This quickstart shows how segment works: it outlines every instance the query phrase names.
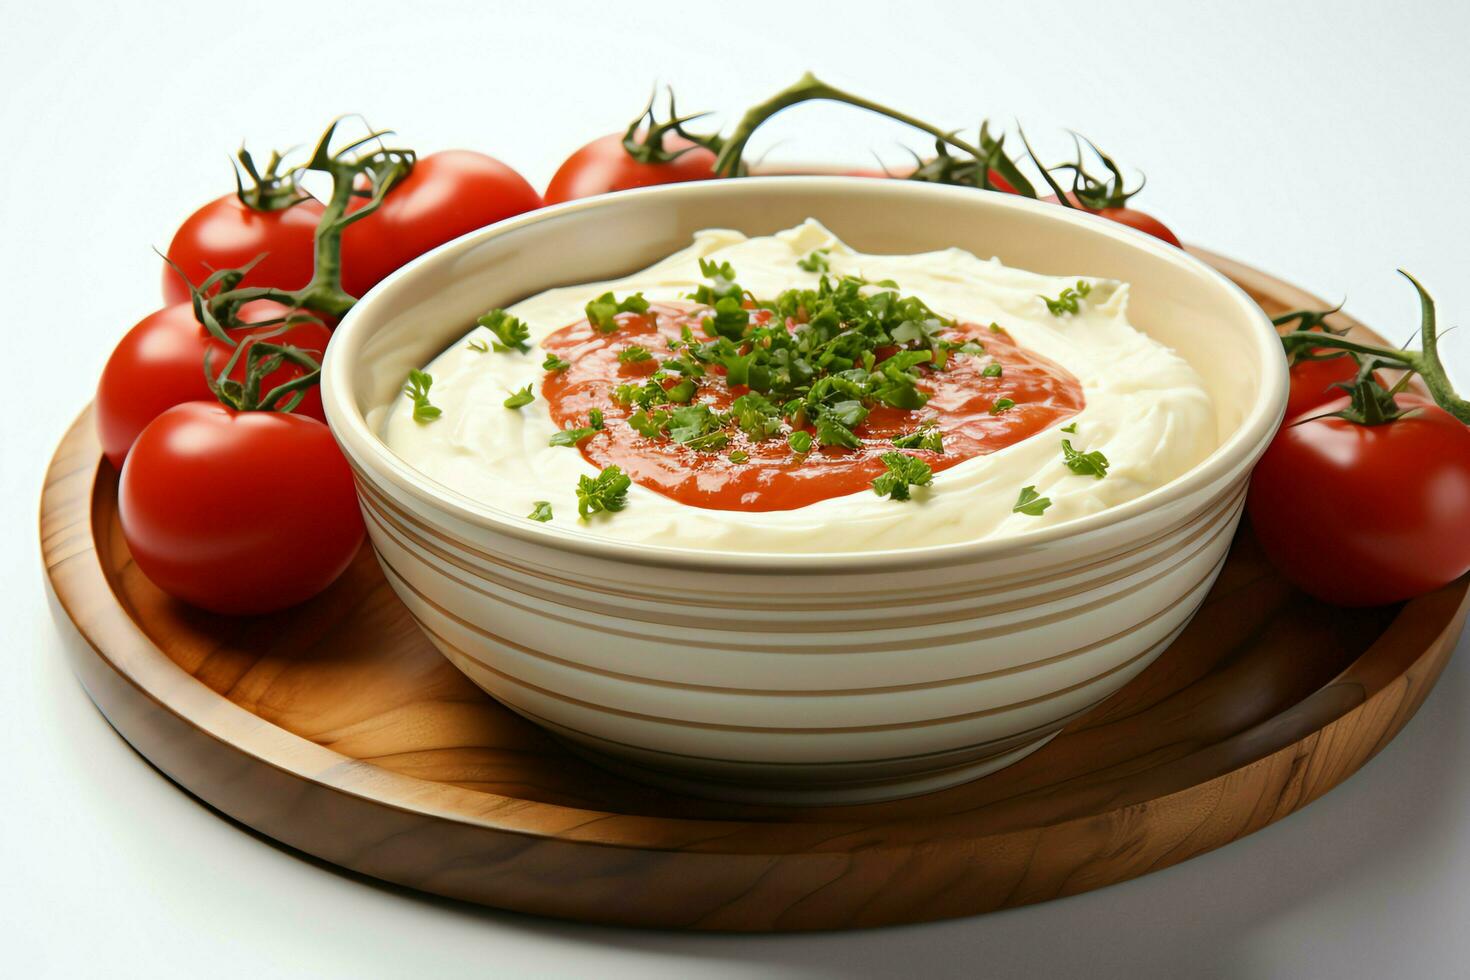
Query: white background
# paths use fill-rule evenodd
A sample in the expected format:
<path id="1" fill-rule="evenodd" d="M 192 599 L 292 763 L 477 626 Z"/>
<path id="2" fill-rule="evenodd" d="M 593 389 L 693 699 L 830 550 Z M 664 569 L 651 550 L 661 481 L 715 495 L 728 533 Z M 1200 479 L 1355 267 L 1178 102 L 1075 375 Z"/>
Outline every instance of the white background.
<path id="1" fill-rule="evenodd" d="M 190 209 L 231 187 L 227 155 L 245 137 L 258 149 L 309 141 L 331 115 L 358 110 L 424 152 L 460 145 L 492 152 L 543 185 L 560 159 L 587 138 L 622 126 L 657 79 L 678 84 L 682 105 L 734 112 L 813 69 L 830 80 L 951 126 L 1018 117 L 1059 156 L 1064 126 L 1080 129 L 1152 178 L 1139 204 L 1167 219 L 1182 237 L 1272 271 L 1334 300 L 1396 340 L 1414 329 L 1417 307 L 1394 267 L 1410 268 L 1438 295 L 1446 325 L 1470 319 L 1466 121 L 1468 16 L 1462 3 L 1008 4 L 587 3 L 81 4 L 0 1 L 0 282 L 4 282 L 0 568 L 9 671 L 1 687 L 0 941 L 10 975 L 284 975 L 847 976 L 1464 976 L 1470 899 L 1470 661 L 1463 646 L 1418 719 L 1364 771 L 1309 809 L 1238 844 L 1144 879 L 1047 905 L 953 922 L 859 933 L 762 937 L 678 935 L 590 928 L 461 906 L 354 879 L 275 848 L 215 816 L 152 771 L 107 727 L 68 672 L 42 587 L 34 520 L 43 466 L 121 332 L 157 305 L 158 248 Z M 819 105 L 793 111 L 760 137 L 780 158 L 866 158 L 871 147 L 892 155 L 899 131 L 853 110 Z M 1451 335 L 1448 353 L 1463 385 L 1470 385 L 1470 337 Z"/>

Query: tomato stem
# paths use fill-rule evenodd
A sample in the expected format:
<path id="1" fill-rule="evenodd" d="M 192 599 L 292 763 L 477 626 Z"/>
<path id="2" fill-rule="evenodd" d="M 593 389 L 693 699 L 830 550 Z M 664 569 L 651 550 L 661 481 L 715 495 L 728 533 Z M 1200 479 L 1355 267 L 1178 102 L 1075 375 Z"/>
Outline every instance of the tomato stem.
<path id="1" fill-rule="evenodd" d="M 242 204 L 254 211 L 271 212 L 284 210 L 313 198 L 298 185 L 297 172 L 294 167 L 283 174 L 277 173 L 284 156 L 273 150 L 263 173 L 259 171 L 252 156 L 243 145 L 236 153 L 235 175 L 237 187 L 236 195 Z M 246 186 L 244 175 L 249 175 L 250 187 Z"/>
<path id="2" fill-rule="evenodd" d="M 684 128 L 685 124 L 709 116 L 708 111 L 681 116 L 677 113 L 673 88 L 667 87 L 668 119 L 660 121 L 655 113 L 656 89 L 641 113 L 630 122 L 622 140 L 623 148 L 632 159 L 641 163 L 670 163 L 697 146 L 718 154 L 724 146 L 724 140 L 717 134 L 702 134 L 690 132 Z M 663 140 L 672 131 L 695 145 L 672 151 L 666 150 Z"/>
<path id="3" fill-rule="evenodd" d="M 994 151 L 999 141 L 986 147 L 987 132 L 982 125 L 980 146 L 959 138 L 954 131 L 946 130 L 907 114 L 829 85 L 808 71 L 794 84 L 747 110 L 731 135 L 725 140 L 715 164 L 716 173 L 727 177 L 737 175 L 748 143 L 755 131 L 769 119 L 788 108 L 808 101 L 822 100 L 839 102 L 887 117 L 930 135 L 942 143 L 966 153 L 978 161 L 993 162 L 997 171 L 1023 196 L 1036 197 L 1034 187 L 1004 154 Z"/>
<path id="4" fill-rule="evenodd" d="M 233 318 L 241 305 L 256 300 L 272 300 L 296 309 L 311 310 L 339 318 L 353 307 L 357 299 L 344 291 L 341 281 L 341 237 L 347 227 L 375 212 L 390 189 L 410 173 L 416 158 L 412 150 L 382 147 L 381 140 L 389 132 L 377 130 L 335 152 L 330 147 L 341 118 L 337 118 L 325 130 L 308 161 L 300 169 L 326 173 L 333 179 L 332 193 L 324 207 L 315 232 L 314 273 L 308 285 L 294 291 L 271 287 L 238 287 L 249 267 L 215 273 L 194 295 L 196 315 L 210 333 L 233 344 L 225 330 L 238 325 Z M 354 211 L 347 210 L 355 197 L 367 196 L 368 200 Z M 380 142 L 380 148 L 366 153 L 356 152 L 372 141 Z M 367 189 L 358 188 L 359 178 L 367 178 Z M 207 295 L 214 285 L 220 286 L 219 292 Z"/>
<path id="5" fill-rule="evenodd" d="M 320 364 L 306 352 L 291 345 L 273 343 L 263 339 L 255 339 L 248 346 L 245 381 L 241 382 L 230 377 L 246 347 L 238 345 L 217 376 L 212 372 L 211 355 L 208 351 L 205 356 L 206 377 L 211 389 L 223 405 L 238 411 L 291 411 L 300 403 L 306 390 L 319 382 Z M 264 379 L 287 362 L 303 368 L 304 374 L 273 388 L 262 397 L 260 391 Z M 256 336 L 260 338 L 276 337 L 290 327 L 284 326 L 276 331 Z"/>
<path id="6" fill-rule="evenodd" d="M 1033 156 L 1033 160 L 1039 168 L 1048 173 L 1052 170 L 1072 171 L 1072 196 L 1082 208 L 1094 211 L 1126 207 L 1129 199 L 1141 192 L 1146 184 L 1146 175 L 1140 175 L 1140 181 L 1137 187 L 1130 191 L 1125 189 L 1125 180 L 1120 169 L 1114 160 L 1089 139 L 1072 131 L 1076 157 L 1074 161 L 1061 164 L 1049 169 Z M 1108 172 L 1108 177 L 1099 179 L 1086 170 L 1082 146 L 1084 142 Z"/>
<path id="7" fill-rule="evenodd" d="M 1456 393 L 1438 353 L 1437 323 L 1434 301 L 1427 291 L 1412 275 L 1401 269 L 1400 273 L 1413 285 L 1419 297 L 1421 312 L 1420 331 L 1422 350 L 1390 348 L 1361 342 L 1338 334 L 1307 329 L 1297 329 L 1281 336 L 1288 359 L 1315 348 L 1326 348 L 1346 351 L 1375 360 L 1378 364 L 1364 364 L 1363 374 L 1371 380 L 1371 372 L 1377 367 L 1397 367 L 1420 376 L 1434 400 L 1439 406 L 1464 423 L 1470 424 L 1470 403 Z"/>

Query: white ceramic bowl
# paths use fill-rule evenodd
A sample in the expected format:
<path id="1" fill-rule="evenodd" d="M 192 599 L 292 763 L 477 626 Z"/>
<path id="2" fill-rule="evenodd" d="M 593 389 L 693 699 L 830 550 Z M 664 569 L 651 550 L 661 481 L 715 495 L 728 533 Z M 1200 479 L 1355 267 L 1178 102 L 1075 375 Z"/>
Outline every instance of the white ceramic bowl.
<path id="1" fill-rule="evenodd" d="M 338 328 L 325 360 L 323 394 L 330 423 L 355 471 L 369 533 L 389 581 L 437 647 L 491 696 L 603 763 L 645 780 L 707 796 L 764 802 L 833 803 L 873 801 L 918 793 L 973 779 L 1023 757 L 1143 670 L 1186 625 L 1222 564 L 1241 511 L 1248 473 L 1278 426 L 1286 398 L 1286 370 L 1274 330 L 1260 309 L 1229 281 L 1185 253 L 1103 219 L 998 193 L 863 178 L 773 177 L 681 184 L 573 202 L 499 223 L 443 246 L 402 269 L 364 298 Z M 626 275 L 688 244 L 694 231 L 715 226 L 767 235 L 812 216 L 863 252 L 906 253 L 954 246 L 1039 273 L 1120 278 L 1132 283 L 1131 321 L 1190 361 L 1204 377 L 1220 416 L 1221 446 L 1197 468 L 1154 492 L 1110 510 L 1015 538 L 864 554 L 760 555 L 630 544 L 497 511 L 435 482 L 397 458 L 378 436 L 378 425 L 406 375 L 467 332 L 478 314 L 557 286 Z"/>

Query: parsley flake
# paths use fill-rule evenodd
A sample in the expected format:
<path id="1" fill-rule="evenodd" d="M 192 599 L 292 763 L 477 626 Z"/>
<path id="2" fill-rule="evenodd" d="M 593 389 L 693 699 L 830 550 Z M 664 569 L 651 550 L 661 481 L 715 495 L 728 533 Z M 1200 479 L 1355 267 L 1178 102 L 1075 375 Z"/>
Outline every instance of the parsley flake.
<path id="1" fill-rule="evenodd" d="M 403 392 L 413 401 L 413 417 L 416 422 L 427 423 L 439 418 L 442 414 L 441 409 L 431 404 L 428 395 L 433 382 L 432 376 L 423 370 L 413 369 L 409 373 Z"/>
<path id="2" fill-rule="evenodd" d="M 1051 506 L 1052 502 L 1049 498 L 1040 496 L 1034 486 L 1026 486 L 1021 491 L 1017 501 L 1012 509 L 1013 513 L 1019 513 L 1031 516 L 1041 516 L 1046 509 Z"/>
<path id="3" fill-rule="evenodd" d="M 589 519 L 595 513 L 620 511 L 626 507 L 628 490 L 632 481 L 617 465 L 610 465 L 595 477 L 580 476 L 576 490 L 579 517 L 584 520 Z"/>
<path id="4" fill-rule="evenodd" d="M 1014 400 L 1007 397 L 1003 397 L 995 401 L 990 410 L 990 415 L 998 415 L 1014 407 L 1016 403 Z"/>
<path id="5" fill-rule="evenodd" d="M 751 392 L 740 396 L 731 405 L 731 414 L 743 432 L 754 441 L 760 442 L 779 433 L 781 426 L 781 409 L 758 393 Z"/>
<path id="6" fill-rule="evenodd" d="M 738 302 L 743 297 L 743 291 L 736 281 L 736 274 L 734 268 L 728 261 L 717 263 L 700 257 L 699 264 L 701 275 L 709 282 L 698 287 L 690 296 L 695 302 L 712 307 L 716 305 L 720 299 L 733 299 Z"/>
<path id="7" fill-rule="evenodd" d="M 818 419 L 815 426 L 816 439 L 822 446 L 835 446 L 854 449 L 860 448 L 862 443 L 836 413 L 828 413 Z"/>
<path id="8" fill-rule="evenodd" d="M 505 408 L 510 409 L 518 409 L 534 402 L 535 397 L 532 391 L 532 386 L 529 384 L 518 391 L 511 394 L 503 403 Z"/>
<path id="9" fill-rule="evenodd" d="M 506 352 L 513 349 L 522 352 L 528 351 L 529 328 L 522 320 L 509 314 L 504 309 L 495 308 L 478 318 L 477 323 L 491 331 L 497 339 L 493 346 L 497 352 Z"/>
<path id="10" fill-rule="evenodd" d="M 742 464 L 748 461 L 749 457 L 748 453 L 742 450 L 735 450 L 730 453 L 728 457 L 729 461 L 736 464 Z"/>
<path id="11" fill-rule="evenodd" d="M 549 446 L 577 446 L 582 442 L 604 429 L 604 417 L 600 409 L 594 408 L 589 411 L 589 426 L 562 430 L 555 433 L 549 439 Z"/>
<path id="12" fill-rule="evenodd" d="M 653 356 L 649 350 L 639 345 L 632 345 L 620 351 L 617 358 L 619 362 L 624 364 L 645 362 L 651 360 Z"/>
<path id="13" fill-rule="evenodd" d="M 1069 440 L 1063 439 L 1061 443 L 1065 465 L 1073 472 L 1080 475 L 1091 475 L 1098 479 L 1105 477 L 1110 463 L 1101 451 L 1095 451 L 1084 453 L 1076 451 Z"/>
<path id="14" fill-rule="evenodd" d="M 1092 285 L 1083 280 L 1078 280 L 1074 287 L 1068 287 L 1063 289 L 1056 299 L 1052 299 L 1041 296 L 1051 314 L 1057 318 L 1065 314 L 1075 314 L 1079 312 L 1079 302 L 1088 296 L 1092 290 Z"/>
<path id="15" fill-rule="evenodd" d="M 667 410 L 650 410 L 641 409 L 629 416 L 627 420 L 629 426 L 641 435 L 650 438 L 661 438 L 663 434 L 663 429 L 668 423 L 672 414 Z"/>
<path id="16" fill-rule="evenodd" d="M 887 471 L 874 479 L 872 486 L 878 497 L 886 496 L 895 501 L 910 500 L 910 486 L 928 486 L 932 481 L 932 469 L 929 464 L 913 456 L 898 452 L 887 452 L 880 457 Z"/>
<path id="17" fill-rule="evenodd" d="M 527 515 L 528 519 L 540 522 L 547 522 L 551 521 L 553 516 L 551 504 L 547 501 L 533 501 L 533 511 Z"/>
<path id="18" fill-rule="evenodd" d="M 619 327 L 615 318 L 618 313 L 632 313 L 641 314 L 647 312 L 649 304 L 640 291 L 618 301 L 610 290 L 585 305 L 586 318 L 602 333 L 611 333 Z"/>
<path id="19" fill-rule="evenodd" d="M 998 362 L 992 362 L 981 371 L 982 377 L 989 378 L 1001 377 L 1003 374 L 1003 366 Z"/>
<path id="20" fill-rule="evenodd" d="M 663 391 L 663 395 L 668 401 L 676 403 L 686 403 L 692 400 L 697 391 L 697 382 L 691 377 L 685 377 L 675 385 Z M 655 383 L 655 386 L 663 388 Z"/>
<path id="21" fill-rule="evenodd" d="M 467 343 L 467 348 L 478 353 L 488 353 L 490 350 L 489 346 L 481 339 L 476 338 Z"/>
<path id="22" fill-rule="evenodd" d="M 799 429 L 790 433 L 787 438 L 788 446 L 797 454 L 804 455 L 810 452 L 813 446 L 813 440 L 812 435 L 804 430 Z"/>
<path id="23" fill-rule="evenodd" d="M 672 410 L 667 424 L 669 439 L 696 450 L 713 450 L 722 448 L 729 442 L 729 435 L 722 430 L 727 420 L 724 416 L 713 411 L 708 404 L 682 405 Z"/>
<path id="24" fill-rule="evenodd" d="M 931 422 L 926 422 L 913 432 L 893 439 L 893 444 L 896 448 L 905 449 L 917 449 L 943 453 L 942 432 Z"/>
<path id="25" fill-rule="evenodd" d="M 797 265 L 805 271 L 823 274 L 829 273 L 830 267 L 828 260 L 829 249 L 815 249 L 804 258 L 798 260 Z"/>
<path id="26" fill-rule="evenodd" d="M 543 370 L 550 372 L 557 373 L 567 370 L 571 366 L 570 362 L 563 359 L 552 353 L 548 353 L 542 365 Z"/>
<path id="27" fill-rule="evenodd" d="M 1075 421 L 1065 426 L 1061 427 L 1060 432 L 1067 433 L 1075 434 L 1077 431 L 1077 424 Z"/>

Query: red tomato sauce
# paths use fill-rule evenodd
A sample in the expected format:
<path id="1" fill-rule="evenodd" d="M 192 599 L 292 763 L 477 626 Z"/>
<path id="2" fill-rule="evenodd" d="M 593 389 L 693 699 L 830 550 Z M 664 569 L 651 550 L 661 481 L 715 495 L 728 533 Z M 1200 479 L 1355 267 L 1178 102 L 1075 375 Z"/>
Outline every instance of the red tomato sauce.
<path id="1" fill-rule="evenodd" d="M 895 449 L 891 441 L 931 421 L 943 435 L 944 453 L 914 449 L 902 450 L 927 462 L 936 474 L 968 459 L 1010 446 L 1079 412 L 1084 403 L 1079 382 L 1059 366 L 1020 347 L 1008 333 L 964 322 L 946 331 L 945 339 L 979 341 L 989 356 L 951 355 L 945 370 L 924 371 L 919 387 L 931 395 L 925 407 L 911 411 L 878 406 L 853 431 L 863 444 L 859 449 L 814 446 L 810 454 L 798 455 L 788 446 L 789 422 L 777 436 L 756 442 L 732 426 L 729 443 L 717 451 L 696 450 L 667 439 L 646 438 L 625 422 L 637 407 L 623 408 L 610 399 L 619 384 L 642 384 L 669 353 L 665 342 L 679 339 L 686 323 L 701 338 L 707 307 L 655 303 L 646 314 L 618 314 L 619 329 L 604 334 L 585 319 L 556 331 L 542 341 L 543 349 L 571 363 L 565 371 L 548 373 L 541 390 L 553 420 L 563 429 L 587 426 L 591 408 L 603 411 L 606 428 L 579 444 L 583 456 L 596 467 L 619 466 L 634 482 L 686 505 L 718 510 L 763 511 L 788 510 L 867 489 L 886 470 L 880 456 Z M 708 366 L 694 400 L 722 412 L 747 388 L 727 386 L 718 366 Z M 619 352 L 640 345 L 653 353 L 653 360 L 622 364 Z M 993 360 L 1003 366 L 1001 377 L 983 377 L 982 370 Z M 991 408 L 1005 397 L 1015 406 L 993 415 Z M 728 456 L 739 449 L 749 455 L 745 462 L 732 462 Z"/>

